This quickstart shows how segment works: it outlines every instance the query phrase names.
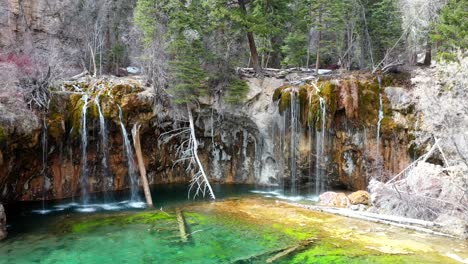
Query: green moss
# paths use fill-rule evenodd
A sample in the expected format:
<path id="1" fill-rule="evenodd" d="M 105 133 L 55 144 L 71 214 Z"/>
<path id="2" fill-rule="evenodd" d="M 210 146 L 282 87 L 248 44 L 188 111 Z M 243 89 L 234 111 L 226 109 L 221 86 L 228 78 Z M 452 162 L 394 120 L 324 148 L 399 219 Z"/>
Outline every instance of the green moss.
<path id="1" fill-rule="evenodd" d="M 391 134 L 395 132 L 398 132 L 401 128 L 397 123 L 393 121 L 390 117 L 386 116 L 382 119 L 381 126 L 381 131 L 382 135 L 386 135 Z"/>
<path id="2" fill-rule="evenodd" d="M 73 222 L 66 225 L 63 228 L 73 233 L 80 233 L 93 231 L 97 228 L 113 225 L 143 224 L 152 224 L 158 221 L 168 221 L 175 220 L 175 216 L 158 211 L 149 211 L 140 213 L 127 215 L 128 214 L 118 215 L 107 215 L 97 216 L 81 220 L 77 222 Z"/>
<path id="3" fill-rule="evenodd" d="M 320 95 L 325 99 L 327 106 L 327 114 L 330 116 L 334 116 L 337 108 L 337 100 L 336 89 L 336 85 L 330 82 L 331 81 L 325 81 L 321 86 Z"/>
<path id="4" fill-rule="evenodd" d="M 281 87 L 280 87 L 275 90 L 273 94 L 273 98 L 272 98 L 274 102 L 275 102 L 281 99 L 281 96 L 285 88 L 286 89 L 290 87 L 291 86 L 286 85 Z"/>
<path id="5" fill-rule="evenodd" d="M 79 94 L 72 94 L 70 97 L 70 103 L 68 111 L 69 115 L 69 119 L 68 121 L 70 125 L 73 129 L 72 137 L 73 137 L 77 136 L 81 127 L 82 113 L 84 102 L 81 95 Z"/>
<path id="6" fill-rule="evenodd" d="M 360 123 L 364 126 L 375 126 L 378 120 L 380 101 L 379 96 L 380 90 L 378 82 L 375 80 L 371 82 L 365 82 L 359 81 L 357 84 L 358 88 L 359 100 L 359 119 Z"/>
<path id="7" fill-rule="evenodd" d="M 291 96 L 290 92 L 282 92 L 281 97 L 279 104 L 279 110 L 281 113 L 290 108 L 291 102 Z"/>
<path id="8" fill-rule="evenodd" d="M 48 129 L 49 135 L 53 138 L 58 140 L 58 139 L 62 138 L 65 133 L 63 125 L 64 119 L 62 114 L 58 112 L 53 112 L 49 114 L 48 123 Z"/>

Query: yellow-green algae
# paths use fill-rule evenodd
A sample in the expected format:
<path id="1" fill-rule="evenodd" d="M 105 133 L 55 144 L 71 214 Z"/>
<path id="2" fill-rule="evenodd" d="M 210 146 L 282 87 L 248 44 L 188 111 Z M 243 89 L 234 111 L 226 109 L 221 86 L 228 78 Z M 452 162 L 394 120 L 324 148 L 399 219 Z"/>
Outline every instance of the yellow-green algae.
<path id="1" fill-rule="evenodd" d="M 99 228 L 111 225 L 116 225 L 141 224 L 154 224 L 159 221 L 175 221 L 175 216 L 161 211 L 148 211 L 132 214 L 116 214 L 114 215 L 110 214 L 98 215 L 76 219 L 72 221 L 65 221 L 59 225 L 59 230 L 62 232 L 68 232 L 77 233 L 90 232 L 98 228 Z"/>

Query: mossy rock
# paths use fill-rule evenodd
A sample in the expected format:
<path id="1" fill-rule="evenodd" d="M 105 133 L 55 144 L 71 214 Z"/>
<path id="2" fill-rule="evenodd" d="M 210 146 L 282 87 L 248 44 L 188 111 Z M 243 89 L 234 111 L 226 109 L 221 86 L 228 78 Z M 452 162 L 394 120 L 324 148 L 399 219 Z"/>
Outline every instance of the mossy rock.
<path id="1" fill-rule="evenodd" d="M 283 86 L 282 86 L 276 89 L 273 94 L 273 99 L 272 97 L 273 102 L 275 102 L 281 99 L 281 96 L 284 90 L 290 87 L 289 85 L 285 85 Z"/>
<path id="2" fill-rule="evenodd" d="M 280 113 L 284 112 L 286 110 L 290 109 L 291 103 L 291 93 L 289 92 L 282 92 L 281 97 L 279 104 L 279 109 Z"/>
<path id="3" fill-rule="evenodd" d="M 370 127 L 371 126 L 375 126 L 378 120 L 380 104 L 380 100 L 379 95 L 381 91 L 378 83 L 376 80 L 370 81 L 372 82 L 360 81 L 358 82 L 359 104 L 359 119 L 360 123 L 364 126 Z"/>

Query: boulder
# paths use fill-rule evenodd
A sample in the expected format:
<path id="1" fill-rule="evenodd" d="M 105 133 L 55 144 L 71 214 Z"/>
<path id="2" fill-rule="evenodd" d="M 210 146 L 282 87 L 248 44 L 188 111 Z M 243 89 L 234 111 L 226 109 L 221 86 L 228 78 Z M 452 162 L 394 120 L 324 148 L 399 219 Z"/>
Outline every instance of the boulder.
<path id="1" fill-rule="evenodd" d="M 402 87 L 386 87 L 385 89 L 385 93 L 390 102 L 391 106 L 392 109 L 398 111 L 403 111 L 407 112 L 408 109 L 413 105 L 411 96 L 410 92 L 406 89 Z"/>
<path id="2" fill-rule="evenodd" d="M 349 206 L 350 202 L 347 196 L 343 193 L 330 192 L 326 192 L 319 196 L 319 205 L 337 207 L 345 207 Z"/>
<path id="3" fill-rule="evenodd" d="M 5 239 L 7 235 L 6 226 L 6 217 L 3 205 L 1 203 L 0 205 L 0 240 Z"/>
<path id="4" fill-rule="evenodd" d="M 362 204 L 365 205 L 369 205 L 369 194 L 367 191 L 363 191 L 362 190 L 354 192 L 348 196 L 348 198 L 351 204 L 354 205 Z"/>

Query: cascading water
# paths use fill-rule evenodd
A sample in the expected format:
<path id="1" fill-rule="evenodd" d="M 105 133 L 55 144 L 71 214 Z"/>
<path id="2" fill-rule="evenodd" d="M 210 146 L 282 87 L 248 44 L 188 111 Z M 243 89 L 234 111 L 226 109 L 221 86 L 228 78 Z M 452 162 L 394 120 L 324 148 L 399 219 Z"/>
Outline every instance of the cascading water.
<path id="1" fill-rule="evenodd" d="M 379 87 L 379 110 L 377 128 L 377 153 L 379 153 L 380 149 L 379 150 L 380 144 L 380 137 L 381 123 L 384 117 L 383 106 L 382 96 L 381 89 L 381 79 L 379 75 L 378 79 Z"/>
<path id="2" fill-rule="evenodd" d="M 129 140 L 129 136 L 123 122 L 123 114 L 122 110 L 120 106 L 118 106 L 119 112 L 120 123 L 124 144 L 124 149 L 127 161 L 128 167 L 128 173 L 130 181 L 131 187 L 131 203 L 134 203 L 136 205 L 140 203 L 140 199 L 138 195 L 138 180 L 134 156 L 131 144 Z"/>
<path id="3" fill-rule="evenodd" d="M 47 172 L 47 166 L 48 144 L 48 128 L 46 120 L 46 117 L 44 117 L 43 122 L 43 127 L 41 143 L 42 145 L 42 169 L 41 173 L 43 177 L 42 196 L 42 209 L 40 210 L 36 210 L 33 212 L 40 214 L 46 214 L 50 212 L 52 210 L 48 210 L 46 209 L 45 200 L 45 196 L 50 184 L 48 183 Z"/>
<path id="4" fill-rule="evenodd" d="M 321 97 L 319 97 L 321 116 L 321 128 L 320 132 L 316 130 L 316 154 L 315 175 L 316 179 L 315 180 L 315 194 L 318 195 L 325 191 L 325 183 L 324 172 L 322 167 L 326 163 L 325 156 L 325 138 L 326 132 L 325 134 L 326 126 L 326 104 L 325 100 Z"/>
<path id="5" fill-rule="evenodd" d="M 88 182 L 87 149 L 88 142 L 87 131 L 87 109 L 89 101 L 89 95 L 85 93 L 82 98 L 83 102 L 84 102 L 82 112 L 81 132 L 82 150 L 82 164 L 80 181 L 81 189 L 82 200 L 83 206 L 88 205 L 89 201 Z"/>
<path id="6" fill-rule="evenodd" d="M 290 160 L 291 182 L 291 195 L 297 195 L 299 191 L 300 186 L 299 182 L 299 178 L 297 166 L 298 147 L 299 133 L 299 117 L 298 115 L 300 110 L 298 101 L 296 98 L 296 93 L 292 92 L 291 91 L 290 114 Z"/>
<path id="7" fill-rule="evenodd" d="M 100 94 L 98 94 L 95 99 L 95 103 L 97 107 L 99 115 L 100 127 L 100 134 L 101 138 L 100 147 L 102 155 L 101 163 L 102 167 L 102 175 L 104 179 L 104 191 L 108 191 L 111 190 L 113 182 L 111 177 L 109 177 L 109 172 L 108 159 L 109 155 L 108 148 L 108 139 L 106 125 L 105 120 L 100 104 L 99 97 L 100 99 Z"/>
<path id="8" fill-rule="evenodd" d="M 380 146 L 381 136 L 380 132 L 381 128 L 381 123 L 384 117 L 383 106 L 382 94 L 381 89 L 381 79 L 379 75 L 378 79 L 379 87 L 379 110 L 377 126 L 377 131 L 376 146 L 377 144 L 376 150 L 377 148 L 376 156 L 379 162 L 383 161 L 382 160 L 382 157 L 380 151 Z M 378 170 L 379 180 L 382 174 L 382 168 L 383 164 L 382 164 L 378 166 Z"/>

